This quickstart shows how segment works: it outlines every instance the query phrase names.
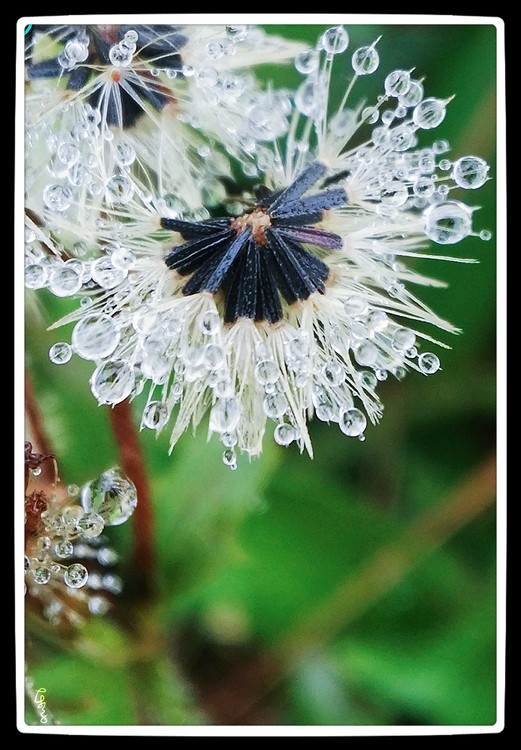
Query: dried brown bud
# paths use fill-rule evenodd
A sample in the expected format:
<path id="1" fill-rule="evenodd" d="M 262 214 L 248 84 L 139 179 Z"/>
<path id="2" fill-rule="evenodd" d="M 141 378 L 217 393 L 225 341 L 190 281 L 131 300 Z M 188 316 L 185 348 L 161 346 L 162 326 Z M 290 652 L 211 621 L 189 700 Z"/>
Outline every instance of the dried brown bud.
<path id="1" fill-rule="evenodd" d="M 45 493 L 40 490 L 35 490 L 25 498 L 25 527 L 27 532 L 31 533 L 37 530 L 41 515 L 47 508 L 47 502 Z"/>
<path id="2" fill-rule="evenodd" d="M 25 465 L 26 469 L 34 469 L 39 467 L 43 461 L 48 460 L 46 459 L 54 458 L 54 454 L 42 454 L 33 452 L 31 442 L 27 441 L 25 443 Z"/>

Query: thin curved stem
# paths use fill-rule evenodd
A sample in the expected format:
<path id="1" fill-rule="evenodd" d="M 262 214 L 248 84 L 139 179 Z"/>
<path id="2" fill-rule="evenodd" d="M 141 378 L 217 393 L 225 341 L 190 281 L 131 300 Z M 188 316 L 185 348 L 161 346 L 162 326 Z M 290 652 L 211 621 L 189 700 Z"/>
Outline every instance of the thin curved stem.
<path id="1" fill-rule="evenodd" d="M 39 408 L 28 373 L 25 376 L 25 409 L 29 428 L 31 435 L 31 441 L 40 453 L 49 455 L 54 453 L 51 441 L 45 430 Z"/>
<path id="2" fill-rule="evenodd" d="M 494 503 L 496 495 L 496 456 L 491 455 L 467 477 L 455 489 L 444 501 L 411 522 L 396 539 L 384 546 L 356 572 L 342 581 L 334 592 L 320 603 L 302 622 L 275 642 L 264 652 L 256 657 L 261 663 L 269 665 L 270 677 L 249 694 L 235 695 L 235 710 L 229 721 L 234 724 L 241 723 L 257 703 L 270 693 L 291 674 L 305 654 L 325 646 L 383 596 L 391 590 L 427 556 L 440 547 L 459 530 L 471 522 Z M 239 672 L 227 678 L 227 684 L 241 684 Z"/>
<path id="3" fill-rule="evenodd" d="M 137 490 L 138 502 L 132 518 L 133 538 L 133 549 L 131 557 L 131 563 L 135 574 L 133 578 L 135 595 L 146 596 L 152 593 L 154 586 L 154 553 L 153 510 L 151 500 L 150 485 L 137 431 L 133 420 L 132 409 L 129 401 L 125 400 L 110 409 L 110 417 L 112 429 L 118 446 L 121 468 L 134 484 Z"/>

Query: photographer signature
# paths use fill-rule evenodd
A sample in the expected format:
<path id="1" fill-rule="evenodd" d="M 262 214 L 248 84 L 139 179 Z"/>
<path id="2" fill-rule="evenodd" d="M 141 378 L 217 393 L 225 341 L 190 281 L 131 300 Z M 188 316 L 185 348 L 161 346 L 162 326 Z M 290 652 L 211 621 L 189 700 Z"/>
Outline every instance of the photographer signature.
<path id="1" fill-rule="evenodd" d="M 34 702 L 37 710 L 40 716 L 40 724 L 47 724 L 48 720 L 46 709 L 46 703 L 45 698 L 46 688 L 40 688 L 35 692 Z"/>

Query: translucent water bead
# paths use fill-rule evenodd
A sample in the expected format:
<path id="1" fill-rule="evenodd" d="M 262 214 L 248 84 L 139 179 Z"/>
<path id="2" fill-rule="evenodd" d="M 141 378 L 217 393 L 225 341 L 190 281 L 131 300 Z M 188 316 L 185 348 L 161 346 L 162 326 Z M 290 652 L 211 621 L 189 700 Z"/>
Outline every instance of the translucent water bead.
<path id="1" fill-rule="evenodd" d="M 219 433 L 228 433 L 234 431 L 239 423 L 241 415 L 241 407 L 240 402 L 235 396 L 231 396 L 218 399 L 210 411 L 209 426 L 211 431 Z"/>
<path id="2" fill-rule="evenodd" d="M 169 415 L 169 410 L 166 403 L 159 401 L 151 401 L 145 408 L 143 412 L 143 424 L 150 429 L 160 430 L 168 421 Z"/>
<path id="3" fill-rule="evenodd" d="M 323 33 L 320 39 L 321 45 L 325 52 L 330 55 L 340 54 L 347 49 L 349 42 L 349 37 L 347 32 L 343 26 L 335 26 L 328 29 Z"/>
<path id="4" fill-rule="evenodd" d="M 354 349 L 354 355 L 356 360 L 360 365 L 369 366 L 374 365 L 378 358 L 379 351 L 377 346 L 370 341 L 363 341 Z"/>
<path id="5" fill-rule="evenodd" d="M 281 109 L 272 102 L 264 102 L 251 108 L 246 119 L 246 126 L 250 135 L 258 141 L 271 140 L 281 136 L 286 132 L 288 125 L 287 121 Z"/>
<path id="6" fill-rule="evenodd" d="M 126 268 L 114 265 L 111 257 L 101 257 L 92 263 L 91 270 L 92 279 L 103 289 L 111 289 L 119 285 L 125 278 L 127 274 Z"/>
<path id="7" fill-rule="evenodd" d="M 117 163 L 122 166 L 126 167 L 132 165 L 135 160 L 136 156 L 135 149 L 130 143 L 122 142 L 116 145 L 114 155 Z"/>
<path id="8" fill-rule="evenodd" d="M 430 177 L 423 176 L 416 179 L 413 184 L 413 191 L 416 196 L 422 198 L 428 198 L 432 196 L 435 190 L 435 185 L 433 181 Z"/>
<path id="9" fill-rule="evenodd" d="M 73 199 L 73 195 L 72 191 L 68 186 L 59 184 L 50 184 L 45 187 L 43 193 L 43 200 L 47 208 L 53 211 L 60 213 L 64 212 L 71 206 Z"/>
<path id="10" fill-rule="evenodd" d="M 87 59 L 89 54 L 88 43 L 83 42 L 78 39 L 74 39 L 68 41 L 64 49 L 65 54 L 69 59 L 75 63 L 83 62 Z"/>
<path id="11" fill-rule="evenodd" d="M 65 141 L 60 144 L 57 149 L 57 156 L 60 161 L 68 166 L 72 166 L 73 164 L 77 162 L 80 156 L 80 150 L 77 144 L 71 141 Z"/>
<path id="12" fill-rule="evenodd" d="M 438 357 L 433 353 L 427 352 L 423 352 L 418 358 L 418 365 L 421 372 L 428 375 L 434 373 L 438 371 L 440 367 L 440 361 Z"/>
<path id="13" fill-rule="evenodd" d="M 69 260 L 64 263 L 58 262 L 52 269 L 49 275 L 48 286 L 50 290 L 55 296 L 64 297 L 70 296 L 76 294 L 82 287 L 84 267 L 80 261 L 74 260 Z"/>
<path id="14" fill-rule="evenodd" d="M 326 363 L 322 369 L 321 373 L 323 382 L 327 385 L 335 387 L 340 385 L 344 380 L 344 370 L 340 363 L 333 360 Z"/>
<path id="15" fill-rule="evenodd" d="M 226 26 L 226 33 L 229 39 L 230 39 L 234 42 L 242 41 L 247 38 L 250 30 L 248 24 L 241 24 L 239 25 L 232 25 Z"/>
<path id="16" fill-rule="evenodd" d="M 68 343 L 64 342 L 58 342 L 51 347 L 49 351 L 49 359 L 55 364 L 65 364 L 71 359 L 72 355 L 72 347 Z"/>
<path id="17" fill-rule="evenodd" d="M 282 446 L 286 447 L 290 445 L 297 437 L 297 433 L 295 429 L 291 424 L 285 423 L 281 423 L 276 426 L 274 433 L 274 439 L 276 443 Z"/>
<path id="18" fill-rule="evenodd" d="M 234 448 L 228 448 L 223 452 L 222 459 L 223 463 L 231 469 L 236 471 L 237 467 L 237 458 Z"/>
<path id="19" fill-rule="evenodd" d="M 422 83 L 420 81 L 412 79 L 406 92 L 398 96 L 398 101 L 401 106 L 408 107 L 415 107 L 423 100 L 424 90 Z"/>
<path id="20" fill-rule="evenodd" d="M 106 191 L 107 201 L 118 204 L 127 204 L 132 198 L 134 191 L 134 186 L 129 177 L 124 174 L 115 174 L 108 179 L 106 186 Z"/>
<path id="21" fill-rule="evenodd" d="M 357 295 L 351 295 L 345 299 L 344 305 L 346 312 L 350 315 L 362 315 L 367 312 L 368 306 L 367 301 L 363 298 Z"/>
<path id="22" fill-rule="evenodd" d="M 299 53 L 295 59 L 295 67 L 297 71 L 303 74 L 308 74 L 315 70 L 319 64 L 319 54 L 317 50 L 310 48 Z"/>
<path id="23" fill-rule="evenodd" d="M 263 400 L 263 411 L 268 418 L 277 419 L 281 418 L 286 412 L 288 408 L 288 401 L 284 394 L 277 392 L 272 393 L 268 393 Z"/>
<path id="24" fill-rule="evenodd" d="M 134 370 L 128 362 L 124 360 L 117 360 L 113 361 L 107 361 L 99 365 L 93 373 L 90 380 L 91 390 L 93 394 L 100 404 L 117 404 L 124 400 L 131 395 L 135 385 L 135 375 Z"/>
<path id="25" fill-rule="evenodd" d="M 69 588 L 80 588 L 86 584 L 88 579 L 88 571 L 86 567 L 79 563 L 75 563 L 69 566 L 68 566 L 63 575 L 64 581 Z"/>
<path id="26" fill-rule="evenodd" d="M 131 250 L 124 247 L 118 247 L 111 253 L 110 260 L 114 268 L 120 270 L 127 271 L 131 267 L 135 260 L 135 257 Z"/>
<path id="27" fill-rule="evenodd" d="M 379 65 L 379 55 L 374 46 L 359 47 L 353 54 L 351 62 L 354 72 L 358 75 L 366 75 L 371 74 L 376 71 Z"/>
<path id="28" fill-rule="evenodd" d="M 58 62 L 63 69 L 67 70 L 71 70 L 80 62 L 85 61 L 88 57 L 88 45 L 84 44 L 80 41 L 74 39 L 67 42 L 64 48 L 57 57 Z"/>
<path id="29" fill-rule="evenodd" d="M 407 186 L 399 180 L 391 180 L 382 187 L 381 194 L 381 200 L 383 204 L 393 207 L 398 207 L 403 205 L 407 200 L 409 195 Z"/>
<path id="30" fill-rule="evenodd" d="M 106 525 L 111 526 L 119 525 L 128 520 L 136 507 L 138 499 L 135 486 L 132 482 L 122 475 L 118 468 L 113 468 L 103 473 L 100 478 L 90 482 L 83 487 L 81 493 L 81 505 L 87 513 L 93 512 L 99 514 Z"/>
<path id="31" fill-rule="evenodd" d="M 295 95 L 295 104 L 297 108 L 303 115 L 311 117 L 316 116 L 320 110 L 322 99 L 320 88 L 314 80 L 304 80 L 298 88 Z"/>
<path id="32" fill-rule="evenodd" d="M 200 331 L 204 334 L 210 336 L 216 335 L 220 329 L 220 316 L 216 310 L 207 310 L 199 316 L 197 323 Z"/>
<path id="33" fill-rule="evenodd" d="M 34 582 L 38 584 L 43 585 L 47 584 L 51 578 L 52 573 L 49 567 L 45 565 L 40 565 L 31 571 Z"/>
<path id="34" fill-rule="evenodd" d="M 411 81 L 409 72 L 402 70 L 394 70 L 385 78 L 384 86 L 387 96 L 398 97 L 403 96 L 409 90 Z"/>
<path id="35" fill-rule="evenodd" d="M 243 78 L 235 75 L 228 75 L 222 80 L 220 89 L 223 99 L 231 101 L 240 97 L 244 91 L 246 84 Z"/>
<path id="36" fill-rule="evenodd" d="M 69 557 L 73 554 L 74 548 L 73 543 L 69 540 L 62 540 L 55 545 L 54 550 L 57 557 L 63 559 Z"/>
<path id="37" fill-rule="evenodd" d="M 262 386 L 274 383 L 280 378 L 280 372 L 278 366 L 273 360 L 266 359 L 258 362 L 255 367 L 254 374 L 256 381 Z"/>
<path id="38" fill-rule="evenodd" d="M 111 63 L 116 67 L 126 67 L 131 63 L 135 48 L 135 44 L 131 43 L 130 44 L 121 42 L 112 46 L 109 51 L 109 58 Z"/>
<path id="39" fill-rule="evenodd" d="M 120 336 L 120 332 L 112 318 L 104 314 L 93 314 L 84 318 L 77 323 L 72 333 L 72 345 L 77 354 L 84 359 L 91 360 L 103 359 L 111 354 L 119 343 Z"/>
<path id="40" fill-rule="evenodd" d="M 394 333 L 392 341 L 392 346 L 395 351 L 400 352 L 405 352 L 415 345 L 416 339 L 416 334 L 412 330 L 405 328 L 398 328 Z"/>
<path id="41" fill-rule="evenodd" d="M 455 162 L 453 167 L 452 176 L 457 185 L 466 189 L 476 189 L 482 186 L 487 180 L 489 167 L 486 162 L 478 157 L 471 156 L 467 156 L 459 159 Z"/>
<path id="42" fill-rule="evenodd" d="M 99 537 L 103 532 L 105 525 L 103 518 L 97 513 L 84 513 L 79 519 L 77 525 L 82 537 L 86 539 L 93 539 Z"/>
<path id="43" fill-rule="evenodd" d="M 340 412 L 339 425 L 341 430 L 347 435 L 353 437 L 361 436 L 365 430 L 367 425 L 367 421 L 365 415 L 358 408 L 343 408 Z"/>
<path id="44" fill-rule="evenodd" d="M 43 287 L 47 284 L 48 273 L 46 268 L 37 263 L 31 263 L 25 266 L 24 277 L 25 286 L 30 289 L 38 289 Z"/>
<path id="45" fill-rule="evenodd" d="M 434 98 L 427 98 L 420 102 L 415 108 L 413 112 L 413 121 L 420 129 L 430 129 L 438 127 L 444 119 L 446 112 L 445 102 Z"/>
<path id="46" fill-rule="evenodd" d="M 470 209 L 463 204 L 455 201 L 430 206 L 424 213 L 425 227 L 425 231 L 428 237 L 439 244 L 453 244 L 457 243 L 470 234 L 472 230 L 471 216 Z"/>
<path id="47" fill-rule="evenodd" d="M 198 69 L 197 74 L 197 84 L 202 87 L 206 87 L 210 88 L 216 86 L 218 82 L 219 78 L 218 73 L 216 69 L 210 66 L 205 66 Z"/>

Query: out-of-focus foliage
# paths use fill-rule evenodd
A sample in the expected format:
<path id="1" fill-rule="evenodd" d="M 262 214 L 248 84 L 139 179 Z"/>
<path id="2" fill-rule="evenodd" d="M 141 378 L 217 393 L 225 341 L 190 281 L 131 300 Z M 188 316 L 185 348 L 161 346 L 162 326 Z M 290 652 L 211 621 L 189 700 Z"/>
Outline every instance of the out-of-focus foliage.
<path id="1" fill-rule="evenodd" d="M 332 611 L 333 627 L 314 633 L 311 645 L 280 675 L 276 670 L 255 688 L 255 657 L 267 650 L 276 660 L 278 644 L 292 644 L 292 635 L 339 588 L 356 577 L 423 514 L 438 507 L 493 452 L 495 443 L 495 241 L 467 238 L 456 250 L 480 261 L 475 265 L 424 262 L 429 273 L 449 283 L 448 290 L 423 290 L 423 296 L 439 313 L 464 331 L 449 342 L 454 349 L 442 353 L 442 371 L 428 379 L 411 372 L 404 381 L 383 383 L 384 421 L 368 430 L 365 443 L 345 439 L 335 426 L 312 425 L 315 460 L 266 441 L 263 457 L 232 472 L 220 462 L 220 445 L 186 434 L 169 457 L 166 441 L 142 432 L 155 509 L 156 557 L 160 594 L 137 616 L 123 595 L 119 622 L 101 622 L 65 648 L 30 632 L 30 671 L 36 687 L 45 686 L 47 704 L 64 725 L 224 723 L 234 715 L 223 695 L 243 687 L 244 671 L 250 664 L 250 706 L 236 723 L 368 725 L 492 725 L 496 720 L 495 512 L 492 505 L 427 554 L 413 558 L 409 570 L 378 596 L 360 594 L 343 619 Z M 370 76 L 358 89 L 369 100 L 377 95 L 385 74 L 396 67 L 414 70 L 432 96 L 454 97 L 439 133 L 452 144 L 451 158 L 473 153 L 488 160 L 495 177 L 495 26 L 484 25 L 397 25 L 349 27 L 353 48 L 380 36 L 381 75 Z M 76 358 L 62 368 L 51 365 L 46 352 L 56 338 L 43 329 L 65 311 L 63 302 L 42 293 L 36 302 L 33 293 L 28 294 L 26 363 L 65 481 L 84 482 L 118 462 L 106 411 L 96 407 L 88 388 L 89 365 Z M 475 225 L 495 231 L 495 179 L 480 189 Z M 300 77 L 290 66 L 263 67 L 260 74 L 280 85 L 295 86 Z M 319 27 L 278 25 L 271 30 L 314 43 Z M 129 529 L 114 535 L 124 561 L 128 556 Z M 29 706 L 27 722 L 38 722 Z"/>

